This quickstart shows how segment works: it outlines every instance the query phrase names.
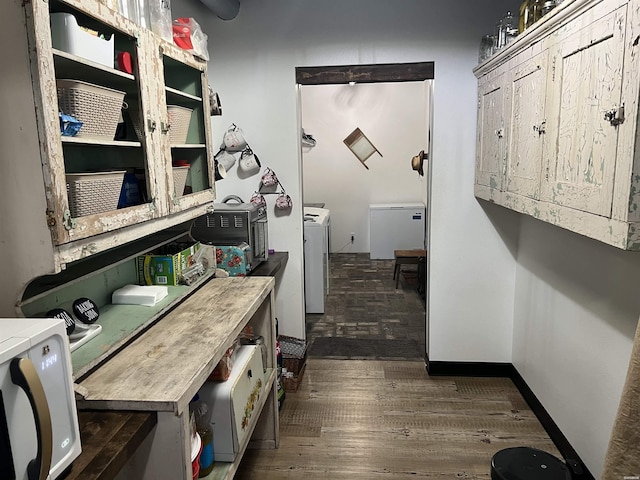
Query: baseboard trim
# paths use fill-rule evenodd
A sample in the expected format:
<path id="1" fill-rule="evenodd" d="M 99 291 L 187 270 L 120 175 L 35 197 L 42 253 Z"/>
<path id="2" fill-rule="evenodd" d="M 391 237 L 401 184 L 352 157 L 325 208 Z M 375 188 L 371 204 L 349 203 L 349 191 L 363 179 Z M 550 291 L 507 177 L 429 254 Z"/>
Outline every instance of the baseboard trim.
<path id="1" fill-rule="evenodd" d="M 595 480 L 594 476 L 588 470 L 573 447 L 520 374 L 512 363 L 475 362 L 454 362 L 432 361 L 425 355 L 425 365 L 429 376 L 459 376 L 482 377 L 503 377 L 510 378 L 542 425 L 572 471 L 574 480 Z"/>
<path id="2" fill-rule="evenodd" d="M 512 364 L 508 363 L 463 362 L 434 362 L 427 359 L 426 366 L 429 375 L 436 376 L 461 376 L 484 377 L 507 377 L 511 378 L 514 368 Z"/>

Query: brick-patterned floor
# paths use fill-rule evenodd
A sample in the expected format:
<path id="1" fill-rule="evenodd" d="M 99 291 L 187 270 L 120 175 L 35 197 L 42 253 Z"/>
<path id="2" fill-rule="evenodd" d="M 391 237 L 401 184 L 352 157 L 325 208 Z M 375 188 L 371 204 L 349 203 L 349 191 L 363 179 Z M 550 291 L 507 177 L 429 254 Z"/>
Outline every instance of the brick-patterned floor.
<path id="1" fill-rule="evenodd" d="M 416 289 L 417 279 L 408 275 L 402 275 L 397 291 L 393 274 L 394 260 L 369 260 L 369 253 L 338 253 L 330 255 L 330 289 L 325 304 L 325 314 L 306 314 L 307 341 L 310 346 L 314 338 L 322 336 L 377 339 L 416 339 L 424 349 L 425 333 L 425 312 L 424 305 Z M 410 270 L 412 266 L 403 266 L 403 270 Z"/>

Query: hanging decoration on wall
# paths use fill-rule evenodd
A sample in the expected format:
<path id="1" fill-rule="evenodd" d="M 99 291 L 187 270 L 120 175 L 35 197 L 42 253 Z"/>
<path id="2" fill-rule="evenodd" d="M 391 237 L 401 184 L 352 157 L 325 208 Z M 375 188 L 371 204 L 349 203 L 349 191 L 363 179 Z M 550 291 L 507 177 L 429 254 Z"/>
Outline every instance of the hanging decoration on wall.
<path id="1" fill-rule="evenodd" d="M 222 180 L 222 179 L 226 178 L 227 175 L 226 168 L 214 158 L 215 180 L 216 181 Z"/>
<path id="2" fill-rule="evenodd" d="M 418 172 L 420 176 L 424 176 L 424 172 L 423 167 L 424 161 L 427 157 L 427 153 L 426 155 L 423 149 L 416 156 L 412 157 L 411 162 L 412 169 Z"/>
<path id="3" fill-rule="evenodd" d="M 222 107 L 220 99 L 218 93 L 213 90 L 213 89 L 209 84 L 208 89 L 209 94 L 210 114 L 212 116 L 218 116 L 222 115 Z"/>
<path id="4" fill-rule="evenodd" d="M 279 181 L 275 173 L 271 168 L 267 167 L 264 174 L 262 175 L 261 180 L 261 185 L 265 187 L 270 187 L 279 185 Z"/>
<path id="5" fill-rule="evenodd" d="M 365 168 L 369 169 L 365 162 L 370 156 L 377 152 L 382 158 L 382 155 L 372 143 L 359 128 L 357 128 L 343 140 L 345 144 L 360 161 Z"/>
<path id="6" fill-rule="evenodd" d="M 293 207 L 293 202 L 290 196 L 286 192 L 282 184 L 273 170 L 268 166 L 261 177 L 259 189 L 260 197 L 265 198 L 261 195 L 278 195 L 275 202 L 276 214 L 288 214 Z"/>
<path id="7" fill-rule="evenodd" d="M 232 168 L 236 161 L 236 157 L 232 153 L 225 151 L 227 150 L 220 149 L 214 157 L 214 160 L 220 165 L 224 166 L 225 171 L 229 171 Z"/>
<path id="8" fill-rule="evenodd" d="M 315 147 L 317 143 L 315 139 L 311 134 L 307 134 L 304 129 L 302 129 L 301 142 L 302 146 L 311 148 Z"/>
<path id="9" fill-rule="evenodd" d="M 243 131 L 239 127 L 234 124 L 231 124 L 224 136 L 223 140 L 223 144 L 221 148 L 231 153 L 240 152 L 247 147 L 247 143 L 245 139 Z"/>
<path id="10" fill-rule="evenodd" d="M 259 172 L 261 167 L 261 164 L 257 155 L 255 155 L 251 148 L 247 145 L 242 151 L 239 162 L 239 168 L 244 174 L 248 176 L 253 175 Z"/>

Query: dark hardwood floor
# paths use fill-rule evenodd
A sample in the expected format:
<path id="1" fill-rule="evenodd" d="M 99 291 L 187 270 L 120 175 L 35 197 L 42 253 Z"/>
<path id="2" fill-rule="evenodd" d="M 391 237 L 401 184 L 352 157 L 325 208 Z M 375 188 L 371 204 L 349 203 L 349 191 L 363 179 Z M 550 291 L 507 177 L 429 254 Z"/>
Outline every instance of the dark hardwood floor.
<path id="1" fill-rule="evenodd" d="M 417 291 L 417 279 L 414 266 L 408 265 L 403 267 L 407 274 L 402 274 L 398 290 L 393 279 L 394 260 L 369 260 L 369 254 L 358 253 L 354 254 L 330 254 L 330 289 L 325 301 L 325 314 L 306 314 L 307 340 L 310 347 L 316 337 L 335 337 L 395 340 L 401 343 L 406 340 L 413 340 L 419 342 L 421 351 L 425 352 L 425 310 L 424 305 Z"/>
<path id="2" fill-rule="evenodd" d="M 370 480 L 377 479 L 490 479 L 490 463 L 492 455 L 504 448 L 515 446 L 531 446 L 560 456 L 548 436 L 511 381 L 503 378 L 429 377 L 421 361 L 330 360 L 310 358 L 300 388 L 296 393 L 287 393 L 280 417 L 280 447 L 275 450 L 248 450 L 235 478 L 268 480 L 291 479 L 317 480 L 336 479 Z"/>
<path id="3" fill-rule="evenodd" d="M 337 479 L 363 480 L 384 479 L 490 479 L 490 458 L 501 449 L 514 446 L 531 446 L 559 456 L 552 442 L 511 381 L 503 378 L 428 377 L 423 359 L 386 361 L 370 360 L 340 360 L 310 357 L 298 392 L 287 394 L 280 415 L 280 447 L 275 450 L 248 450 L 235 478 L 269 480 L 292 479 L 316 480 Z M 324 315 L 307 315 L 307 338 L 310 345 L 319 336 L 405 340 L 416 339 L 424 344 L 424 307 L 410 278 L 403 279 L 397 291 L 393 279 L 393 260 L 370 261 L 367 254 L 332 254 L 331 267 L 331 290 Z"/>

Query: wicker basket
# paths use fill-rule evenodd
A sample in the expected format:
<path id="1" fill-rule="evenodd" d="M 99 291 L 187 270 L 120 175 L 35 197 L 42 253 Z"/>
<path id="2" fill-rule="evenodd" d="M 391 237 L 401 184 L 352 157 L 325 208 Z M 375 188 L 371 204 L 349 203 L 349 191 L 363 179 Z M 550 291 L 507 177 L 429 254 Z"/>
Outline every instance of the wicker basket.
<path id="1" fill-rule="evenodd" d="M 141 113 L 137 105 L 132 103 L 128 105 L 126 110 L 129 116 L 130 121 L 136 136 L 138 140 L 142 142 L 144 138 L 145 133 L 144 132 L 143 123 Z"/>
<path id="2" fill-rule="evenodd" d="M 125 92 L 119 91 L 77 80 L 56 80 L 59 109 L 66 114 L 70 115 L 84 123 L 77 135 L 79 137 L 106 140 L 113 140 L 115 135 L 122 108 Z"/>
<path id="3" fill-rule="evenodd" d="M 168 105 L 167 108 L 169 122 L 170 126 L 169 135 L 171 144 L 184 144 L 186 143 L 191 117 L 193 110 L 185 107 L 174 105 Z"/>
<path id="4" fill-rule="evenodd" d="M 174 188 L 176 196 L 178 197 L 182 196 L 184 191 L 189 170 L 190 166 L 183 166 L 179 167 L 173 167 L 173 174 Z"/>
<path id="5" fill-rule="evenodd" d="M 168 119 L 170 127 L 169 132 L 170 144 L 186 144 L 189 126 L 193 110 L 191 109 L 175 105 L 167 106 Z M 144 130 L 142 121 L 142 117 L 137 105 L 129 105 L 127 110 L 135 133 L 138 139 L 142 141 L 144 137 Z"/>
<path id="6" fill-rule="evenodd" d="M 110 211 L 116 210 L 121 192 L 125 171 L 116 171 L 112 172 L 106 172 L 75 174 L 67 174 L 66 177 L 70 215 L 75 218 Z"/>

